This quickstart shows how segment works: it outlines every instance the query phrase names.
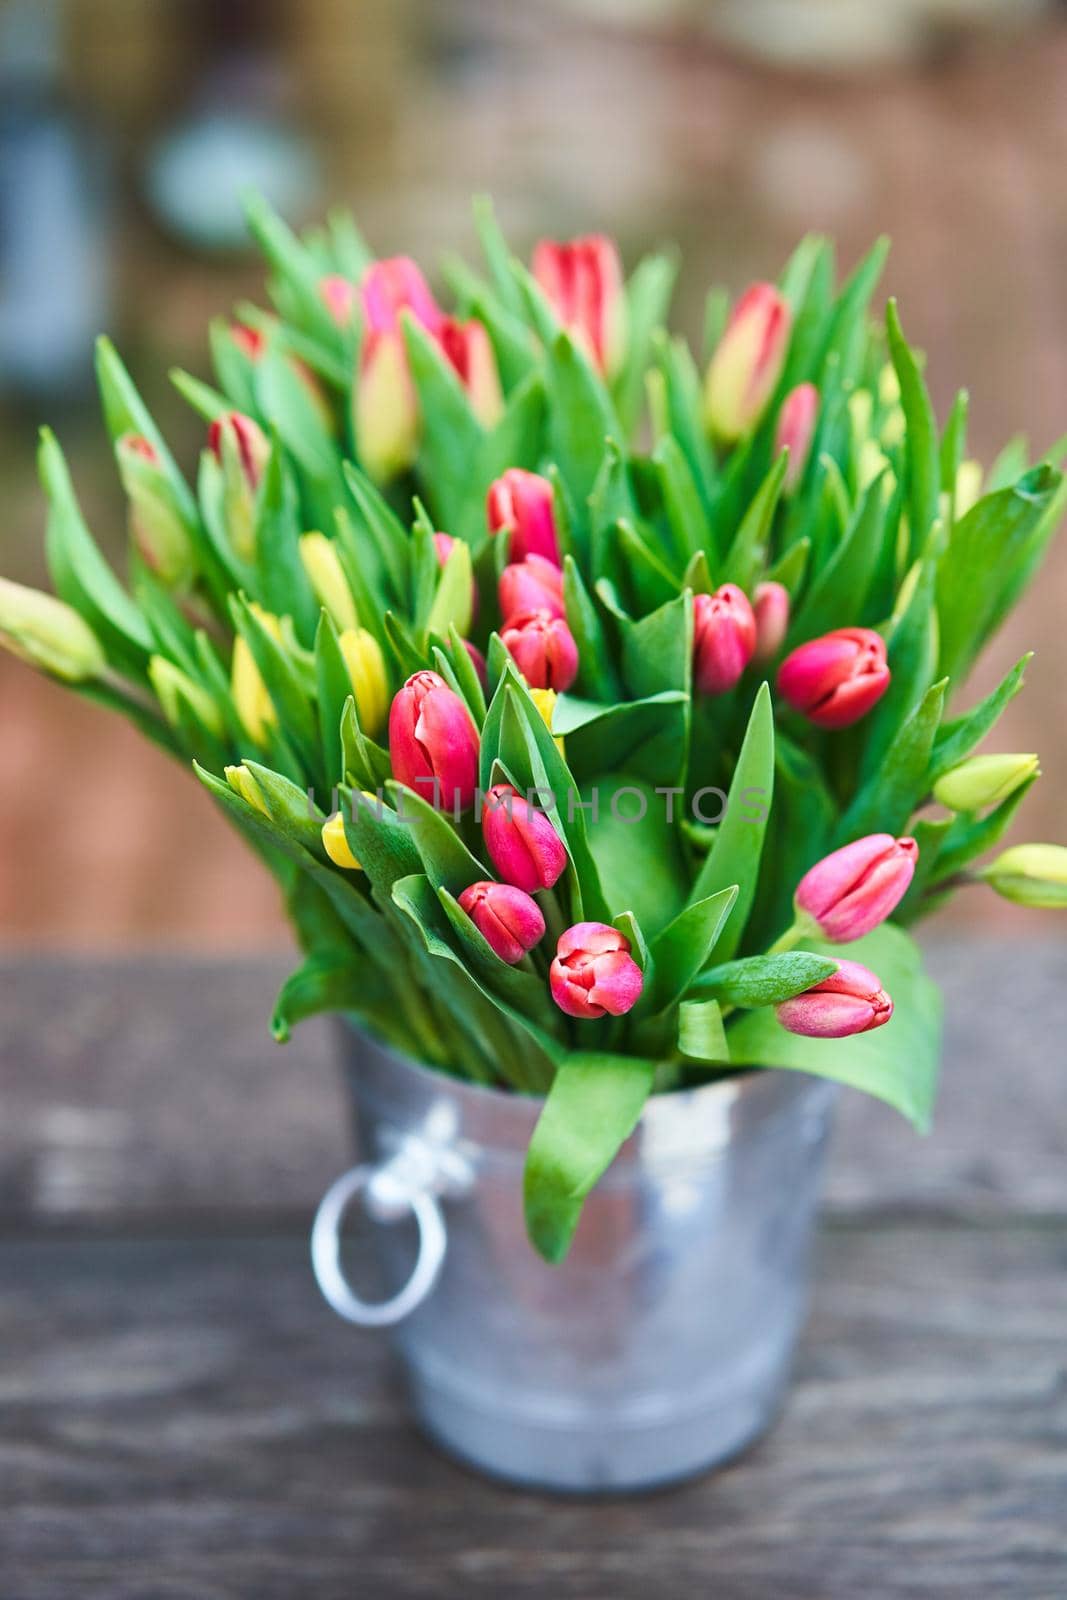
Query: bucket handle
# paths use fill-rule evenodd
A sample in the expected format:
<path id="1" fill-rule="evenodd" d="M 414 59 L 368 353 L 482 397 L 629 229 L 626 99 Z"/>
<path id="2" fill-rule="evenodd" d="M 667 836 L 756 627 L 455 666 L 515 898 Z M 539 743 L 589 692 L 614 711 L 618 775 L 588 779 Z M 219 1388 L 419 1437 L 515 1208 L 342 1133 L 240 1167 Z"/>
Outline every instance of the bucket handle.
<path id="1" fill-rule="evenodd" d="M 434 1289 L 445 1257 L 447 1242 L 445 1221 L 435 1195 L 422 1185 L 397 1182 L 391 1162 L 382 1166 L 358 1165 L 337 1179 L 322 1198 L 314 1219 L 310 1242 L 312 1266 L 320 1291 L 333 1310 L 347 1321 L 362 1327 L 383 1328 L 397 1324 L 414 1311 Z M 365 1194 L 368 1212 L 377 1222 L 394 1223 L 410 1211 L 417 1224 L 419 1237 L 418 1256 L 406 1284 L 388 1300 L 370 1304 L 351 1289 L 340 1261 L 340 1230 L 348 1205 L 360 1194 Z"/>

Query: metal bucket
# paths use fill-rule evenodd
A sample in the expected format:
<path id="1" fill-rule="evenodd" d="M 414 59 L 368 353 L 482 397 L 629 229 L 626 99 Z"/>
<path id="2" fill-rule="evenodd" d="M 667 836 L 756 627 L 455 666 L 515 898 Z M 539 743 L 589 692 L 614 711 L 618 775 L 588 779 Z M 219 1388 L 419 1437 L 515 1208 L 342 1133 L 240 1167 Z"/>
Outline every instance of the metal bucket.
<path id="1" fill-rule="evenodd" d="M 687 1477 L 732 1457 L 769 1425 L 782 1394 L 805 1305 L 811 1240 L 835 1086 L 789 1070 L 756 1072 L 650 1101 L 633 1136 L 588 1200 L 567 1261 L 555 1268 L 539 1260 L 527 1240 L 522 1213 L 522 1160 L 541 1105 L 536 1100 L 460 1082 L 417 1065 L 347 1028 L 344 1047 L 363 1163 L 334 1184 L 321 1204 L 312 1233 L 312 1261 L 321 1290 L 339 1314 L 360 1325 L 393 1328 L 419 1422 L 447 1449 L 497 1478 L 564 1491 L 636 1490 Z M 340 1226 L 357 1194 L 370 1215 L 391 1300 L 368 1305 L 347 1284 L 340 1259 Z M 411 1228 L 392 1225 L 414 1214 L 420 1236 L 414 1268 Z"/>

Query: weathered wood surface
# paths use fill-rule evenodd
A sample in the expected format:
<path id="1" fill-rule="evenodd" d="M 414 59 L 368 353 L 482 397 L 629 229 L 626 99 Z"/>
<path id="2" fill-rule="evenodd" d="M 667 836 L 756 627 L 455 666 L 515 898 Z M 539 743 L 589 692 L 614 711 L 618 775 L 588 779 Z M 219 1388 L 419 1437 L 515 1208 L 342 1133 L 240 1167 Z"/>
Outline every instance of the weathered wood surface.
<path id="1" fill-rule="evenodd" d="M 940 946 L 933 956 L 950 1001 L 945 1088 L 935 1135 L 920 1142 L 888 1113 L 848 1096 L 834 1152 L 831 1215 L 822 1233 L 812 1314 L 787 1410 L 774 1433 L 726 1472 L 646 1499 L 569 1502 L 494 1488 L 438 1455 L 411 1428 L 381 1338 L 342 1326 L 317 1298 L 306 1257 L 305 1221 L 325 1182 L 348 1160 L 345 1119 L 326 1031 L 311 1024 L 285 1052 L 271 1046 L 262 1024 L 280 971 L 274 963 L 7 961 L 0 969 L 0 1187 L 6 1235 L 0 1242 L 0 1600 L 320 1600 L 555 1596 L 597 1600 L 706 1595 L 729 1600 L 1063 1600 L 1067 1590 L 1067 1061 L 1063 1048 L 1064 946 L 1023 948 Z"/>

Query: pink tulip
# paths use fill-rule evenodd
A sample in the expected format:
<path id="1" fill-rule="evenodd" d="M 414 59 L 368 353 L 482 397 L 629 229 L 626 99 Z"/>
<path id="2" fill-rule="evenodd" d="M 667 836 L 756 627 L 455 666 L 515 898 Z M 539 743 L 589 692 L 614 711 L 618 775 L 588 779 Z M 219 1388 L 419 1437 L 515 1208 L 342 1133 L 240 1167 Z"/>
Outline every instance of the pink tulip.
<path id="1" fill-rule="evenodd" d="M 788 349 L 792 320 L 789 304 L 773 284 L 759 282 L 750 287 L 737 302 L 706 374 L 704 397 L 705 418 L 710 433 L 725 444 L 732 444 L 756 430 L 779 382 Z"/>
<path id="2" fill-rule="evenodd" d="M 841 959 L 836 973 L 795 997 L 781 1003 L 775 1008 L 778 1021 L 786 1030 L 796 1034 L 819 1038 L 841 1038 L 865 1032 L 883 1026 L 893 1015 L 893 1002 L 874 973 L 857 962 Z"/>
<path id="3" fill-rule="evenodd" d="M 868 628 L 853 627 L 835 630 L 799 647 L 786 657 L 778 672 L 777 686 L 784 699 L 818 726 L 833 729 L 846 727 L 863 717 L 881 697 L 889 686 L 891 674 L 886 662 L 886 646 L 880 635 Z"/>
<path id="4" fill-rule="evenodd" d="M 510 531 L 509 557 L 512 562 L 521 562 L 533 553 L 558 566 L 562 565 L 555 518 L 554 493 L 551 481 L 539 475 L 516 467 L 507 471 L 490 486 L 487 498 L 487 518 L 490 535 L 505 529 Z"/>
<path id="5" fill-rule="evenodd" d="M 433 534 L 433 541 L 439 566 L 443 569 L 447 562 L 456 544 L 455 538 L 447 533 L 439 531 Z M 477 618 L 479 606 L 479 594 L 477 581 L 472 578 L 471 617 L 472 622 Z"/>
<path id="6" fill-rule="evenodd" d="M 532 263 L 533 274 L 560 321 L 601 372 L 609 377 L 616 375 L 624 360 L 627 340 L 627 319 L 623 269 L 615 242 L 605 235 L 591 235 L 566 243 L 543 240 L 535 248 Z"/>
<path id="7" fill-rule="evenodd" d="M 544 608 L 514 615 L 502 628 L 500 638 L 531 688 L 565 691 L 572 685 L 577 675 L 579 660 L 576 642 L 565 620 Z"/>
<path id="8" fill-rule="evenodd" d="M 631 942 L 614 927 L 596 922 L 583 922 L 572 926 L 561 935 L 550 971 L 550 989 L 556 1003 L 567 1015 L 585 1019 L 599 1018 L 607 1013 L 616 1016 L 627 1013 L 636 1003 L 643 989 L 643 974 L 631 955 Z"/>
<path id="9" fill-rule="evenodd" d="M 756 627 L 756 646 L 753 658 L 758 665 L 765 665 L 776 658 L 784 643 L 790 621 L 790 600 L 789 593 L 782 584 L 772 580 L 761 583 L 756 588 L 753 604 Z"/>
<path id="10" fill-rule="evenodd" d="M 498 957 L 507 964 L 514 965 L 521 961 L 526 953 L 540 942 L 545 932 L 545 921 L 540 909 L 530 895 L 515 886 L 483 880 L 472 884 L 459 895 L 458 903 L 471 919 Z"/>
<path id="11" fill-rule="evenodd" d="M 700 594 L 694 597 L 694 675 L 698 692 L 709 695 L 723 694 L 733 688 L 742 675 L 756 648 L 757 630 L 755 617 L 748 599 L 735 584 L 723 584 L 713 595 Z"/>
<path id="12" fill-rule="evenodd" d="M 251 362 L 259 361 L 266 349 L 266 338 L 262 331 L 248 324 L 238 322 L 230 325 L 229 330 L 230 338 L 244 356 Z"/>
<path id="13" fill-rule="evenodd" d="M 791 390 L 782 403 L 777 422 L 775 444 L 775 454 L 788 447 L 790 454 L 784 481 L 784 492 L 787 497 L 794 492 L 803 476 L 811 450 L 819 408 L 819 392 L 815 385 L 808 381 Z"/>
<path id="14" fill-rule="evenodd" d="M 499 579 L 498 592 L 501 616 L 506 621 L 525 612 L 545 610 L 555 617 L 565 617 L 562 573 L 559 567 L 537 555 L 528 555 L 524 561 L 510 564 L 504 568 Z"/>
<path id="15" fill-rule="evenodd" d="M 858 939 L 882 923 L 898 905 L 911 883 L 919 853 L 917 842 L 911 837 L 894 838 L 888 833 L 869 835 L 835 851 L 816 863 L 803 877 L 795 893 L 795 908 L 817 921 L 822 935 L 833 942 L 846 943 Z"/>
<path id="16" fill-rule="evenodd" d="M 240 412 L 232 411 L 214 419 L 209 426 L 207 443 L 209 449 L 225 469 L 228 454 L 238 463 L 248 488 L 254 493 L 258 489 L 270 452 L 269 441 L 257 421 Z"/>
<path id="17" fill-rule="evenodd" d="M 452 812 L 469 808 L 473 804 L 478 780 L 479 736 L 464 702 L 435 671 L 423 670 L 410 677 L 393 699 L 389 717 L 389 748 L 394 777 L 427 801 Z"/>
<path id="18" fill-rule="evenodd" d="M 334 274 L 322 278 L 319 283 L 319 293 L 330 314 L 339 327 L 347 327 L 351 322 L 353 313 L 359 300 L 359 293 L 355 284 L 344 276 Z"/>
<path id="19" fill-rule="evenodd" d="M 503 399 L 497 365 L 491 341 L 484 325 L 476 320 L 461 322 L 455 318 L 444 317 L 439 330 L 439 338 L 443 352 L 458 376 L 468 396 L 473 414 L 485 429 L 491 429 L 499 421 L 503 411 Z"/>
<path id="20" fill-rule="evenodd" d="M 565 847 L 546 815 L 532 806 L 509 784 L 498 784 L 488 791 L 482 816 L 482 832 L 487 851 L 501 877 L 511 884 L 529 893 L 552 887 L 565 870 L 568 858 Z"/>
<path id="21" fill-rule="evenodd" d="M 400 314 L 407 311 L 436 338 L 444 319 L 417 264 L 409 258 L 399 257 L 373 263 L 367 270 L 360 285 L 364 327 L 356 396 L 356 432 L 359 457 L 373 478 L 383 482 L 412 465 L 417 452 L 419 420 L 418 400 L 411 374 Z"/>

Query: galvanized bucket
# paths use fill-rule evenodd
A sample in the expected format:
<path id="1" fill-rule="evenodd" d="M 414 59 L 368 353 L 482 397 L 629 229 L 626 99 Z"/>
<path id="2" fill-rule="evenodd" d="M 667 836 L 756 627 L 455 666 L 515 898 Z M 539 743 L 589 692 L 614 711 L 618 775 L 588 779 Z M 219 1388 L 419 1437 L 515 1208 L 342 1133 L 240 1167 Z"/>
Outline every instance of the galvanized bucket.
<path id="1" fill-rule="evenodd" d="M 339 1314 L 360 1326 L 392 1328 L 420 1423 L 449 1451 L 500 1479 L 566 1491 L 637 1490 L 689 1476 L 735 1455 L 769 1425 L 783 1391 L 806 1300 L 809 1253 L 835 1087 L 789 1070 L 757 1072 L 651 1100 L 634 1134 L 588 1200 L 569 1257 L 560 1267 L 542 1263 L 527 1241 L 522 1214 L 522 1160 L 541 1105 L 536 1100 L 460 1082 L 400 1057 L 363 1035 L 345 1029 L 346 1062 L 363 1160 L 325 1195 L 312 1230 L 312 1262 L 322 1293 Z M 372 1220 L 391 1299 L 369 1305 L 348 1284 L 341 1262 L 340 1231 L 345 1212 L 357 1197 Z M 413 1253 L 410 1229 L 391 1225 L 414 1216 L 420 1242 Z"/>

